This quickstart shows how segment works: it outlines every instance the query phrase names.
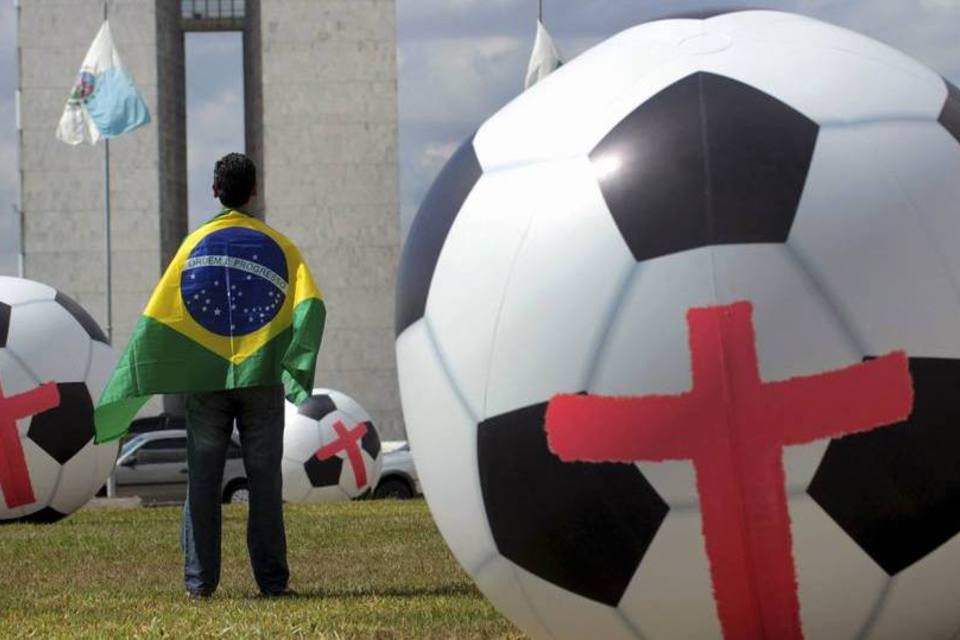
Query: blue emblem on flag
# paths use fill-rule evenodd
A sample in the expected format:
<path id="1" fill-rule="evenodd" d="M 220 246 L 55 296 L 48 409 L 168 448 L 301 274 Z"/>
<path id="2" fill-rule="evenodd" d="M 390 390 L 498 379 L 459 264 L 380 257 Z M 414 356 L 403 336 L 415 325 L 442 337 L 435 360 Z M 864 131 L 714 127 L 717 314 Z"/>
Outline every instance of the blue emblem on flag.
<path id="1" fill-rule="evenodd" d="M 197 244 L 184 264 L 181 276 L 180 289 L 184 305 L 194 320 L 208 331 L 223 336 L 242 336 L 256 331 L 271 321 L 283 306 L 288 290 L 288 276 L 285 255 L 277 243 L 264 233 L 248 228 L 232 227 L 210 233 Z"/>

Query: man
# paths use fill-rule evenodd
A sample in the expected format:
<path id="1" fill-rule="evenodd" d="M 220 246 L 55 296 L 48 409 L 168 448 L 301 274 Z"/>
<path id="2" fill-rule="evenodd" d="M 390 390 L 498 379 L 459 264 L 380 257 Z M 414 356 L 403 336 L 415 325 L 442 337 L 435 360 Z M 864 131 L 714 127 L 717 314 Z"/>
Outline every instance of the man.
<path id="1" fill-rule="evenodd" d="M 227 450 L 235 419 L 239 433 L 249 491 L 247 542 L 254 575 L 261 592 L 266 595 L 282 595 L 290 593 L 282 503 L 281 461 L 283 445 L 284 408 L 284 389 L 278 378 L 276 384 L 201 393 L 188 394 L 186 400 L 188 472 L 188 494 L 183 513 L 181 540 L 185 558 L 185 582 L 188 595 L 194 598 L 210 597 L 219 583 L 221 555 L 221 488 Z M 227 210 L 243 212 L 256 196 L 256 166 L 246 155 L 231 153 L 218 160 L 214 167 L 213 194 Z"/>
<path id="2" fill-rule="evenodd" d="M 263 596 L 290 595 L 281 491 L 281 460 L 283 441 L 284 392 L 295 403 L 307 398 L 312 387 L 316 357 L 325 320 L 325 307 L 298 250 L 286 237 L 243 212 L 256 196 L 256 168 L 250 158 L 233 152 L 218 160 L 214 169 L 213 192 L 225 210 L 185 239 L 153 294 L 130 343 L 98 403 L 96 421 L 98 443 L 121 436 L 142 404 L 154 393 L 186 393 L 188 493 L 183 515 L 181 538 L 185 560 L 185 585 L 189 598 L 209 598 L 219 585 L 221 553 L 221 486 L 227 449 L 236 420 L 249 487 L 248 546 L 254 577 Z"/>

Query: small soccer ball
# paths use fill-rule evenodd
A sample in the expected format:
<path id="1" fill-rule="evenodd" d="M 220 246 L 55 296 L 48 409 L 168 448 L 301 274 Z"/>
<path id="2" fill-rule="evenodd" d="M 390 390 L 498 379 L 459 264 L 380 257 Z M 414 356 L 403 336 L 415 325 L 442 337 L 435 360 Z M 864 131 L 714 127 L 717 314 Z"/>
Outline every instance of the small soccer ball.
<path id="1" fill-rule="evenodd" d="M 960 286 L 960 92 L 934 72 L 882 43 L 806 17 L 771 11 L 739 11 L 709 17 L 660 20 L 626 30 L 571 61 L 496 113 L 454 154 L 423 201 L 402 254 L 397 293 L 397 359 L 405 422 L 430 511 L 455 557 L 495 605 L 534 639 L 777 638 L 953 638 L 960 623 Z"/>
<path id="2" fill-rule="evenodd" d="M 91 499 L 104 484 L 114 467 L 118 446 L 117 442 L 94 445 L 94 405 L 104 387 L 116 361 L 115 354 L 99 326 L 78 303 L 52 287 L 25 279 L 0 276 L 0 522 L 55 522 L 75 511 Z"/>
<path id="3" fill-rule="evenodd" d="M 286 406 L 282 465 L 284 501 L 295 503 L 315 503 L 347 500 L 367 497 L 379 481 L 382 465 L 380 438 L 372 420 L 365 410 L 354 400 L 342 392 L 326 389 L 315 389 L 310 398 L 298 406 L 288 402 Z"/>

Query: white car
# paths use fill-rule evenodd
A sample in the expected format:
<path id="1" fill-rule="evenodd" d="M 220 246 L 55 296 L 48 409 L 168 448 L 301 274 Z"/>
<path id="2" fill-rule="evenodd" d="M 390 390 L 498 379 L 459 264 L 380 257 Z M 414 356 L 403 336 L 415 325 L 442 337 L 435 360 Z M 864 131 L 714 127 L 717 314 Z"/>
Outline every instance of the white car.
<path id="1" fill-rule="evenodd" d="M 374 499 L 390 498 L 399 499 L 408 499 L 422 494 L 421 488 L 409 445 L 407 441 L 383 441 L 382 446 L 382 458 L 383 464 L 380 479 L 373 494 Z"/>
<path id="2" fill-rule="evenodd" d="M 183 503 L 186 495 L 188 477 L 187 473 L 186 430 L 174 429 L 147 432 L 135 435 L 123 445 L 116 466 L 116 489 L 118 497 L 139 496 L 145 504 L 172 503 Z M 248 486 L 239 444 L 235 433 L 228 446 L 226 462 L 221 489 L 223 502 L 248 502 Z"/>

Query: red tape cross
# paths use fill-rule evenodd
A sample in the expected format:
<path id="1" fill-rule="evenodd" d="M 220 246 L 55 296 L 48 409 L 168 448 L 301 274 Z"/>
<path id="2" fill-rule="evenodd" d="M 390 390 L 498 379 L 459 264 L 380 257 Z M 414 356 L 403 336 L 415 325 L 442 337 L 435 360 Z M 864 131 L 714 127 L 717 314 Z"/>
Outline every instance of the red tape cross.
<path id="1" fill-rule="evenodd" d="M 355 478 L 357 489 L 362 489 L 367 483 L 367 476 L 365 467 L 358 442 L 367 434 L 367 427 L 365 423 L 359 423 L 349 430 L 342 421 L 336 421 L 333 427 L 338 436 L 336 440 L 322 447 L 315 452 L 315 457 L 319 460 L 324 460 L 333 456 L 341 451 L 345 451 L 350 462 Z"/>
<path id="2" fill-rule="evenodd" d="M 692 390 L 681 394 L 623 398 L 558 394 L 550 403 L 545 418 L 550 449 L 564 461 L 617 462 L 691 460 L 695 467 L 706 548 L 719 618 L 726 640 L 786 640 L 802 638 L 782 447 L 866 431 L 905 420 L 912 410 L 913 392 L 906 354 L 900 351 L 840 370 L 775 382 L 761 382 L 749 301 L 726 306 L 690 309 L 687 316 L 693 376 Z"/>
<path id="3" fill-rule="evenodd" d="M 25 458 L 17 428 L 16 421 L 51 409 L 59 405 L 60 401 L 59 392 L 55 383 L 48 382 L 30 391 L 8 397 L 3 396 L 2 384 L 0 387 L 0 487 L 4 495 L 6 506 L 10 509 L 34 503 L 35 499 Z"/>

